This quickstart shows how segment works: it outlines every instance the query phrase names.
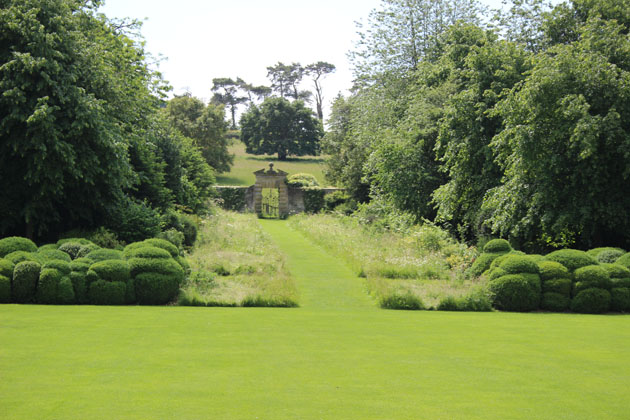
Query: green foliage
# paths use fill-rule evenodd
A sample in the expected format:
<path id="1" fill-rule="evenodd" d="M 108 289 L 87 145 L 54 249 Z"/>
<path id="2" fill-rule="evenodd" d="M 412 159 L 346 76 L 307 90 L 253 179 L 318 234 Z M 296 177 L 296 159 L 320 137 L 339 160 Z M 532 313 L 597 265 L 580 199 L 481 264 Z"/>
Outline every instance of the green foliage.
<path id="1" fill-rule="evenodd" d="M 64 276 L 60 281 L 58 285 L 57 299 L 57 303 L 66 305 L 75 303 L 75 295 L 72 281 L 71 281 L 70 277 Z"/>
<path id="2" fill-rule="evenodd" d="M 87 303 L 88 299 L 87 294 L 87 283 L 86 276 L 87 270 L 85 271 L 72 271 L 70 274 L 70 279 L 74 290 L 76 303 L 81 304 Z"/>
<path id="3" fill-rule="evenodd" d="M 612 311 L 625 312 L 630 312 L 630 288 L 624 287 L 620 288 L 611 288 L 611 304 L 610 308 Z"/>
<path id="4" fill-rule="evenodd" d="M 609 291 L 597 288 L 589 288 L 579 292 L 571 301 L 571 310 L 579 313 L 598 314 L 607 312 L 609 310 L 611 302 L 611 295 Z"/>
<path id="5" fill-rule="evenodd" d="M 488 288 L 493 306 L 498 309 L 508 311 L 525 312 L 534 310 L 538 308 L 540 301 L 540 295 L 523 275 L 514 274 L 510 274 L 488 282 Z"/>
<path id="6" fill-rule="evenodd" d="M 260 294 L 251 295 L 244 298 L 241 303 L 241 306 L 246 307 L 281 307 L 290 308 L 298 306 L 297 302 L 293 299 L 289 297 L 285 296 L 268 296 Z"/>
<path id="7" fill-rule="evenodd" d="M 0 258 L 0 275 L 2 275 L 10 279 L 13 275 L 13 272 L 15 265 L 13 262 L 7 259 Z"/>
<path id="8" fill-rule="evenodd" d="M 104 261 L 97 262 L 90 266 L 89 271 L 95 272 L 99 279 L 111 282 L 117 282 L 126 283 L 130 278 L 130 267 L 126 260 L 106 260 Z"/>
<path id="9" fill-rule="evenodd" d="M 586 252 L 574 249 L 562 249 L 546 255 L 546 259 L 550 261 L 554 261 L 559 263 L 566 267 L 571 272 L 572 272 L 581 267 L 598 264 L 594 258 L 586 253 Z"/>
<path id="10" fill-rule="evenodd" d="M 615 263 L 616 264 L 623 266 L 630 269 L 630 252 L 623 255 L 616 260 Z"/>
<path id="11" fill-rule="evenodd" d="M 620 257 L 624 254 L 625 254 L 625 251 L 621 250 L 605 250 L 598 254 L 596 258 L 598 262 L 603 263 L 613 263 Z"/>
<path id="12" fill-rule="evenodd" d="M 53 268 L 42 268 L 37 284 L 36 299 L 37 303 L 46 304 L 53 304 L 57 303 L 58 289 L 59 282 L 61 281 L 62 275 L 59 271 Z"/>
<path id="13" fill-rule="evenodd" d="M 384 309 L 413 310 L 420 310 L 425 309 L 423 302 L 420 298 L 408 291 L 399 290 L 395 290 L 390 293 L 380 297 L 379 302 L 379 306 Z"/>
<path id="14" fill-rule="evenodd" d="M 39 250 L 35 258 L 41 261 L 46 261 L 55 260 L 64 261 L 68 263 L 72 260 L 70 256 L 66 253 L 62 251 L 58 250 Z"/>
<path id="15" fill-rule="evenodd" d="M 286 160 L 287 156 L 292 155 L 298 156 L 319 154 L 319 142 L 323 134 L 322 124 L 308 107 L 301 101 L 290 102 L 282 98 L 267 98 L 260 107 L 253 105 L 241 116 L 241 139 L 246 146 L 246 152 L 254 154 L 277 154 L 279 160 Z"/>
<path id="16" fill-rule="evenodd" d="M 175 245 L 178 249 L 182 249 L 184 246 L 184 234 L 173 228 L 171 228 L 161 232 L 157 236 L 157 238 L 166 240 Z"/>
<path id="17" fill-rule="evenodd" d="M 171 254 L 167 251 L 161 248 L 157 248 L 157 247 L 146 244 L 146 246 L 129 249 L 124 252 L 126 258 L 147 258 L 168 259 L 172 258 Z"/>
<path id="18" fill-rule="evenodd" d="M 66 276 L 70 274 L 71 270 L 69 262 L 64 261 L 55 259 L 53 260 L 47 260 L 42 263 L 42 269 L 54 269 L 60 272 L 62 276 Z"/>
<path id="19" fill-rule="evenodd" d="M 54 244 L 46 244 L 39 247 L 38 248 L 37 252 L 47 251 L 52 250 L 57 250 L 59 246 L 60 245 Z"/>
<path id="20" fill-rule="evenodd" d="M 566 295 L 558 293 L 552 292 L 546 292 L 542 294 L 541 304 L 541 308 L 549 311 L 556 312 L 561 312 L 565 311 L 569 308 L 570 304 L 570 298 Z"/>
<path id="21" fill-rule="evenodd" d="M 111 282 L 103 280 L 98 280 L 90 284 L 88 292 L 88 300 L 90 304 L 99 305 L 123 305 L 125 302 L 126 285 L 122 282 Z"/>
<path id="22" fill-rule="evenodd" d="M 303 189 L 303 196 L 305 211 L 308 213 L 316 213 L 320 211 L 324 208 L 325 202 L 324 198 L 325 194 L 324 190 L 323 190 L 318 187 L 307 187 Z"/>
<path id="23" fill-rule="evenodd" d="M 8 254 L 16 251 L 35 252 L 37 251 L 37 246 L 30 240 L 26 238 L 20 237 L 8 237 L 0 239 L 0 258 L 2 258 Z"/>
<path id="24" fill-rule="evenodd" d="M 624 254 L 626 253 L 623 249 L 615 247 L 599 247 L 588 250 L 587 253 L 597 259 L 599 255 L 603 252 L 608 251 L 617 251 L 622 253 L 620 254 Z"/>
<path id="25" fill-rule="evenodd" d="M 608 272 L 605 268 L 598 265 L 591 266 L 587 266 L 577 269 L 574 274 L 575 283 L 574 290 L 574 295 L 585 289 L 592 288 L 610 289 L 612 285 L 610 279 Z"/>
<path id="26" fill-rule="evenodd" d="M 184 277 L 184 272 L 180 265 L 174 259 L 159 259 L 137 258 L 133 258 L 129 260 L 129 266 L 132 277 L 136 277 L 140 274 L 149 272 L 152 273 L 157 273 L 167 275 L 174 277 L 175 281 L 178 282 L 182 281 Z"/>
<path id="27" fill-rule="evenodd" d="M 11 280 L 10 278 L 3 275 L 0 275 L 0 303 L 7 303 L 11 302 Z"/>
<path id="28" fill-rule="evenodd" d="M 163 239 L 155 238 L 151 238 L 144 241 L 147 244 L 159 248 L 163 249 L 169 252 L 172 257 L 177 257 L 179 254 L 179 250 L 171 243 Z"/>
<path id="29" fill-rule="evenodd" d="M 138 303 L 145 305 L 162 305 L 170 302 L 177 296 L 179 288 L 179 280 L 177 276 L 170 273 L 166 274 L 155 271 L 142 271 L 134 277 L 136 296 Z"/>
<path id="30" fill-rule="evenodd" d="M 492 263 L 495 259 L 499 257 L 504 254 L 497 254 L 483 253 L 476 258 L 471 268 L 470 267 L 470 272 L 473 276 L 477 277 L 482 275 L 485 271 L 489 269 Z"/>
<path id="31" fill-rule="evenodd" d="M 83 244 L 76 242 L 65 242 L 59 246 L 58 250 L 67 253 L 70 257 L 71 259 L 75 259 L 81 249 L 85 244 Z"/>
<path id="32" fill-rule="evenodd" d="M 499 265 L 500 268 L 504 270 L 509 274 L 516 274 L 525 273 L 538 274 L 539 272 L 538 266 L 535 261 L 531 258 L 527 256 L 515 255 L 507 255 L 501 262 Z"/>
<path id="33" fill-rule="evenodd" d="M 126 242 L 138 241 L 155 236 L 160 232 L 160 217 L 158 213 L 145 203 L 139 202 L 127 198 L 120 201 L 109 216 L 109 225 L 111 229 L 115 231 L 120 239 Z"/>
<path id="34" fill-rule="evenodd" d="M 38 280 L 40 275 L 41 267 L 39 263 L 32 261 L 24 261 L 16 264 L 14 269 L 11 290 L 12 300 L 17 303 L 30 303 L 34 301 Z"/>
<path id="35" fill-rule="evenodd" d="M 483 249 L 484 253 L 507 253 L 512 251 L 512 248 L 508 241 L 503 239 L 494 239 L 489 241 L 484 245 Z"/>
<path id="36" fill-rule="evenodd" d="M 70 263 L 70 267 L 72 271 L 81 272 L 85 273 L 94 262 L 93 260 L 86 258 L 79 258 L 74 260 Z"/>
<path id="37" fill-rule="evenodd" d="M 123 252 L 118 250 L 102 248 L 101 249 L 97 249 L 89 253 L 86 257 L 94 262 L 98 262 L 108 260 L 117 260 L 115 259 L 122 260 L 123 258 Z"/>
<path id="38" fill-rule="evenodd" d="M 480 289 L 472 291 L 466 295 L 459 297 L 448 296 L 442 299 L 437 306 L 436 309 L 440 311 L 456 311 L 479 312 L 487 312 L 492 311 L 492 305 L 487 293 Z"/>
<path id="39" fill-rule="evenodd" d="M 237 211 L 241 211 L 245 208 L 246 202 L 245 195 L 246 197 L 247 188 L 233 187 L 223 187 L 219 192 L 219 196 L 222 201 L 221 205 L 224 209 L 228 210 Z"/>
<path id="40" fill-rule="evenodd" d="M 70 243 L 74 243 L 82 245 L 89 245 L 93 244 L 93 242 L 86 238 L 82 237 L 66 237 L 68 238 L 59 239 L 56 244 L 59 247 L 65 244 Z"/>
<path id="41" fill-rule="evenodd" d="M 102 226 L 93 231 L 89 236 L 89 239 L 98 247 L 116 249 L 122 245 L 118 238 L 117 234 L 106 228 Z M 87 244 L 80 250 L 79 256 L 83 256 L 87 255 L 85 250 L 89 249 L 93 250 L 97 248 L 93 248 L 91 244 Z"/>
<path id="42" fill-rule="evenodd" d="M 572 285 L 572 281 L 567 278 L 555 278 L 551 279 L 545 280 L 542 283 L 542 291 L 546 293 L 553 293 L 562 295 L 567 297 L 571 297 Z"/>
<path id="43" fill-rule="evenodd" d="M 312 174 L 306 173 L 297 173 L 288 176 L 286 182 L 290 187 L 294 187 L 298 188 L 303 187 L 320 187 L 319 183 L 316 178 Z"/>
<path id="44" fill-rule="evenodd" d="M 569 272 L 567 268 L 559 262 L 542 260 L 543 261 L 538 262 L 539 273 L 543 282 L 553 279 L 562 278 L 569 278 Z"/>
<path id="45" fill-rule="evenodd" d="M 100 248 L 98 245 L 93 244 L 91 245 L 82 245 L 77 254 L 76 258 L 83 258 L 88 256 L 91 252 L 96 250 Z"/>

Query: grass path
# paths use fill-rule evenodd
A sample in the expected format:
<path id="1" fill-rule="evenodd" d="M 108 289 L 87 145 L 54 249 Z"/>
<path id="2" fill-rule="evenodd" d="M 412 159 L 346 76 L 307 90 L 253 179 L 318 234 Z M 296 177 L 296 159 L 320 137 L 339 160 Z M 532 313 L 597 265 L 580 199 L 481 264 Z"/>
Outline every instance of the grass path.
<path id="1" fill-rule="evenodd" d="M 341 260 L 332 256 L 319 247 L 313 244 L 298 232 L 291 229 L 285 221 L 269 219 L 258 220 L 287 257 L 288 268 L 295 278 L 300 294 L 300 306 L 311 309 L 342 310 L 375 310 L 375 306 L 371 299 L 367 296 L 362 279 L 358 278 Z"/>
<path id="2" fill-rule="evenodd" d="M 623 419 L 630 413 L 630 330 L 628 317 L 552 314 L 410 312 L 377 310 L 352 272 L 279 221 L 262 221 L 264 227 L 288 254 L 288 264 L 302 293 L 300 309 L 260 308 L 123 307 L 19 305 L 0 305 L 0 419 L 13 419 L 283 419 L 328 419 L 393 420 L 441 419 Z"/>

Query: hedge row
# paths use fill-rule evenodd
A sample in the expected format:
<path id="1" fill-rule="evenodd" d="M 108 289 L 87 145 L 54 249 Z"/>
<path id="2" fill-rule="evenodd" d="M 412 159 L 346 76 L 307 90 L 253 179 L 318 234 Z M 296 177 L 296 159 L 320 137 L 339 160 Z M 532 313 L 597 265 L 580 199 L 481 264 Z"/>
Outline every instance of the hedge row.
<path id="1" fill-rule="evenodd" d="M 557 312 L 561 312 L 569 310 L 581 313 L 630 312 L 630 254 L 618 248 L 597 248 L 586 252 L 573 249 L 566 249 L 555 251 L 545 256 L 524 254 L 513 250 L 507 241 L 499 239 L 488 242 L 471 268 L 471 273 L 476 276 L 482 275 L 488 280 L 487 287 L 492 304 L 497 309 L 511 311 L 530 311 L 540 309 Z"/>
<path id="2" fill-rule="evenodd" d="M 85 239 L 68 239 L 39 247 L 26 238 L 11 237 L 0 239 L 0 303 L 80 304 L 113 305 L 134 304 L 161 305 L 173 301 L 177 296 L 181 284 L 188 269 L 188 265 L 176 246 L 165 240 L 156 238 L 130 244 L 122 251 L 98 247 Z"/>

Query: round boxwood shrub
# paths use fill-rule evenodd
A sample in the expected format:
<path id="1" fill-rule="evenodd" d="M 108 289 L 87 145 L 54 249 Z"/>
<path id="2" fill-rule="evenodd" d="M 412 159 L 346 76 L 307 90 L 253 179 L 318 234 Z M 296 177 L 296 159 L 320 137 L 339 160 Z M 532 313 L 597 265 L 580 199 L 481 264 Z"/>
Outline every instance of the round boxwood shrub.
<path id="1" fill-rule="evenodd" d="M 570 299 L 567 295 L 551 292 L 543 293 L 541 301 L 541 308 L 550 311 L 557 312 L 561 312 L 565 311 L 569 308 L 570 304 Z"/>
<path id="2" fill-rule="evenodd" d="M 539 271 L 538 266 L 534 260 L 525 255 L 513 255 L 509 254 L 505 257 L 501 257 L 503 258 L 498 266 L 509 274 L 516 274 L 525 273 L 538 274 Z"/>
<path id="3" fill-rule="evenodd" d="M 542 282 L 542 291 L 546 293 L 553 293 L 563 295 L 569 297 L 571 296 L 572 285 L 572 281 L 567 278 L 554 278 Z"/>
<path id="4" fill-rule="evenodd" d="M 87 291 L 86 272 L 76 271 L 72 271 L 69 278 L 72 284 L 74 290 L 76 303 L 82 304 L 87 303 Z"/>
<path id="5" fill-rule="evenodd" d="M 35 243 L 29 239 L 21 237 L 7 237 L 0 240 L 0 258 L 12 252 L 21 250 L 28 252 L 37 252 L 37 247 Z"/>
<path id="6" fill-rule="evenodd" d="M 179 255 L 179 251 L 177 247 L 170 242 L 164 239 L 155 238 L 151 238 L 144 241 L 144 243 L 155 247 L 164 249 L 170 253 L 173 258 Z"/>
<path id="7" fill-rule="evenodd" d="M 600 265 L 608 272 L 610 279 L 625 278 L 630 278 L 630 269 L 618 264 L 610 263 L 604 263 Z"/>
<path id="8" fill-rule="evenodd" d="M 175 299 L 179 290 L 179 282 L 176 276 L 152 272 L 143 272 L 134 277 L 135 287 L 135 296 L 138 303 L 145 305 L 163 305 Z"/>
<path id="9" fill-rule="evenodd" d="M 70 262 L 72 261 L 71 257 L 66 253 L 62 251 L 56 250 L 46 250 L 42 251 L 38 251 L 37 257 L 41 262 L 48 261 L 56 260 Z"/>
<path id="10" fill-rule="evenodd" d="M 73 259 L 77 258 L 79 252 L 83 245 L 79 243 L 75 242 L 67 242 L 59 246 L 58 250 L 66 253 Z"/>
<path id="11" fill-rule="evenodd" d="M 87 245 L 82 245 L 77 253 L 76 258 L 78 258 L 87 257 L 91 252 L 101 248 L 98 245 L 94 244 L 85 244 Z"/>
<path id="12" fill-rule="evenodd" d="M 23 261 L 15 265 L 13 273 L 13 279 L 11 288 L 12 300 L 17 303 L 31 303 L 35 298 L 37 283 L 40 275 L 41 267 L 39 263 L 32 261 Z"/>
<path id="13" fill-rule="evenodd" d="M 596 257 L 596 258 L 598 262 L 603 263 L 613 263 L 626 252 L 622 250 L 606 250 L 602 252 Z"/>
<path id="14" fill-rule="evenodd" d="M 494 239 L 486 243 L 483 249 L 484 253 L 507 253 L 513 250 L 512 248 L 507 240 L 501 239 Z"/>
<path id="15" fill-rule="evenodd" d="M 124 259 L 122 251 L 111 249 L 104 248 L 100 248 L 90 252 L 86 257 L 90 259 L 95 262 L 98 262 L 108 260 L 120 260 Z"/>
<path id="16" fill-rule="evenodd" d="M 611 289 L 611 310 L 619 312 L 626 312 L 630 311 L 630 288 L 624 287 L 618 288 L 616 287 Z"/>
<path id="17" fill-rule="evenodd" d="M 42 264 L 42 268 L 51 268 L 56 269 L 64 276 L 66 276 L 70 274 L 71 270 L 70 265 L 68 262 L 59 260 L 50 260 L 48 261 L 47 261 Z"/>
<path id="18" fill-rule="evenodd" d="M 542 291 L 542 287 L 540 277 L 538 274 L 530 273 L 520 273 L 519 275 L 528 282 L 535 292 L 536 292 L 539 296 Z"/>
<path id="19" fill-rule="evenodd" d="M 0 259 L 0 275 L 4 276 L 10 279 L 12 278 L 15 264 L 9 260 L 1 258 Z"/>
<path id="20" fill-rule="evenodd" d="M 594 248 L 587 251 L 587 254 L 597 259 L 601 253 L 609 251 L 613 251 L 623 254 L 625 253 L 625 250 L 615 247 L 597 247 L 599 248 Z"/>
<path id="21" fill-rule="evenodd" d="M 615 261 L 615 264 L 618 264 L 630 269 L 630 252 L 625 254 L 624 254 Z"/>
<path id="22" fill-rule="evenodd" d="M 127 261 L 121 260 L 106 260 L 104 261 L 96 262 L 90 266 L 89 271 L 96 273 L 99 279 L 111 282 L 121 282 L 126 283 L 130 277 L 130 269 Z"/>
<path id="23" fill-rule="evenodd" d="M 188 262 L 185 258 L 181 256 L 178 256 L 173 259 L 180 265 L 180 266 L 183 270 L 185 274 L 189 274 L 191 270 L 190 266 Z"/>
<path id="24" fill-rule="evenodd" d="M 571 310 L 575 312 L 593 314 L 605 313 L 609 310 L 611 301 L 611 295 L 609 291 L 598 288 L 590 288 L 581 291 L 574 297 L 571 303 Z"/>
<path id="25" fill-rule="evenodd" d="M 499 267 L 493 267 L 495 268 L 491 268 L 482 274 L 488 279 L 493 280 L 508 274 L 506 271 Z"/>
<path id="26" fill-rule="evenodd" d="M 57 304 L 63 304 L 67 305 L 75 303 L 75 295 L 73 285 L 70 278 L 66 276 L 61 279 L 58 286 Z"/>
<path id="27" fill-rule="evenodd" d="M 23 261 L 33 261 L 38 262 L 38 257 L 36 253 L 29 252 L 23 251 L 15 251 L 8 254 L 3 258 L 8 260 L 15 264 L 17 264 Z"/>
<path id="28" fill-rule="evenodd" d="M 172 258 L 170 253 L 164 249 L 149 245 L 146 246 L 135 248 L 128 251 L 124 252 L 126 258 L 147 258 L 168 259 Z"/>
<path id="29" fill-rule="evenodd" d="M 134 258 L 129 261 L 129 267 L 131 272 L 131 276 L 135 278 L 137 275 L 145 273 L 156 273 L 173 276 L 176 281 L 179 282 L 183 280 L 184 276 L 184 271 L 176 261 L 172 259 L 156 259 Z"/>
<path id="30" fill-rule="evenodd" d="M 85 258 L 78 258 L 80 259 L 73 260 L 70 264 L 71 271 L 75 272 L 79 272 L 86 273 L 91 265 L 94 263 L 93 261 Z"/>
<path id="31" fill-rule="evenodd" d="M 504 254 L 490 253 L 481 253 L 476 259 L 470 269 L 470 273 L 474 276 L 478 277 L 482 275 L 486 271 L 489 269 L 492 263 L 495 259 L 499 257 Z"/>
<path id="32" fill-rule="evenodd" d="M 122 305 L 125 303 L 126 285 L 122 282 L 111 282 L 103 280 L 98 280 L 90 284 L 88 294 L 89 303 L 96 305 Z"/>
<path id="33" fill-rule="evenodd" d="M 287 185 L 297 188 L 306 187 L 318 187 L 319 184 L 315 176 L 309 173 L 297 173 L 288 176 L 286 180 Z"/>
<path id="34" fill-rule="evenodd" d="M 501 310 L 523 312 L 534 310 L 538 308 L 540 299 L 540 295 L 532 286 L 529 281 L 519 274 L 510 274 L 488 282 L 488 289 L 490 293 L 490 298 L 494 307 Z"/>
<path id="35" fill-rule="evenodd" d="M 0 303 L 7 303 L 11 302 L 11 280 L 10 278 L 3 275 L 0 275 Z"/>
<path id="36" fill-rule="evenodd" d="M 566 267 L 571 273 L 579 268 L 590 265 L 597 265 L 598 263 L 596 259 L 586 253 L 586 252 L 574 249 L 562 249 L 546 255 L 546 259 L 550 261 L 554 261 L 559 263 Z"/>
<path id="37" fill-rule="evenodd" d="M 574 295 L 578 294 L 580 291 L 591 288 L 600 288 L 609 290 L 612 285 L 608 272 L 604 267 L 597 265 L 587 266 L 577 269 L 574 274 L 575 278 Z"/>
<path id="38" fill-rule="evenodd" d="M 611 281 L 611 287 L 626 287 L 630 288 L 630 278 L 612 278 Z"/>
<path id="39" fill-rule="evenodd" d="M 51 268 L 42 268 L 38 281 L 36 295 L 36 302 L 44 304 L 53 304 L 57 302 L 57 294 L 59 282 L 63 276 L 57 269 Z"/>
<path id="40" fill-rule="evenodd" d="M 547 260 L 538 262 L 539 273 L 541 278 L 543 282 L 547 280 L 559 278 L 569 278 L 569 272 L 567 268 L 561 264 L 557 262 L 553 261 L 545 261 Z"/>
<path id="41" fill-rule="evenodd" d="M 381 308 L 386 309 L 409 310 L 421 310 L 425 308 L 421 299 L 417 296 L 408 291 L 404 291 L 398 290 L 381 297 L 379 300 L 379 304 Z"/>
<path id="42" fill-rule="evenodd" d="M 54 251 L 58 249 L 58 245 L 56 244 L 47 244 L 40 246 L 37 251 L 37 252 L 50 251 L 50 250 Z"/>

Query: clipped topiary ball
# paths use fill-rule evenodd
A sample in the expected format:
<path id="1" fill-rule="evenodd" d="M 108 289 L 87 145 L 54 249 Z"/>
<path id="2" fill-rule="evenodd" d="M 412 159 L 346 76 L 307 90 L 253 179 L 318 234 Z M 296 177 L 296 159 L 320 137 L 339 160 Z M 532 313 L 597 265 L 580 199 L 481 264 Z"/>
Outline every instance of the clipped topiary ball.
<path id="1" fill-rule="evenodd" d="M 11 301 L 11 279 L 3 275 L 0 275 L 0 303 L 10 303 Z"/>
<path id="2" fill-rule="evenodd" d="M 491 268 L 482 274 L 488 279 L 493 280 L 508 274 L 506 271 L 499 267 L 494 267 L 496 268 Z"/>
<path id="3" fill-rule="evenodd" d="M 543 293 L 541 301 L 541 308 L 549 311 L 556 312 L 561 312 L 565 311 L 569 308 L 570 304 L 570 299 L 567 295 L 551 292 L 546 292 L 548 293 Z"/>
<path id="4" fill-rule="evenodd" d="M 569 278 L 569 271 L 566 267 L 559 263 L 554 261 L 545 261 L 547 260 L 538 262 L 539 273 L 543 282 L 547 280 L 559 278 Z"/>
<path id="5" fill-rule="evenodd" d="M 126 283 L 130 277 L 130 269 L 126 260 L 106 260 L 104 261 L 96 262 L 90 266 L 89 271 L 95 272 L 99 279 L 111 282 L 121 282 Z"/>
<path id="6" fill-rule="evenodd" d="M 486 243 L 483 249 L 484 253 L 507 253 L 512 251 L 512 248 L 507 240 L 501 239 L 494 239 Z"/>
<path id="7" fill-rule="evenodd" d="M 124 259 L 122 251 L 115 250 L 106 248 L 101 248 L 90 252 L 86 257 L 94 261 L 94 262 L 98 262 L 108 260 L 122 260 Z"/>
<path id="8" fill-rule="evenodd" d="M 600 255 L 601 253 L 609 251 L 613 251 L 619 253 L 623 255 L 626 251 L 620 248 L 614 247 L 599 247 L 587 251 L 587 254 L 597 259 Z"/>
<path id="9" fill-rule="evenodd" d="M 72 272 L 79 272 L 86 273 L 91 265 L 94 263 L 93 261 L 85 258 L 79 258 L 75 260 L 74 260 L 70 263 L 70 267 Z"/>
<path id="10" fill-rule="evenodd" d="M 608 272 L 610 279 L 625 278 L 630 278 L 630 270 L 622 265 L 616 264 L 605 263 L 600 265 Z"/>
<path id="11" fill-rule="evenodd" d="M 179 291 L 179 283 L 176 277 L 172 275 L 149 272 L 139 273 L 134 279 L 135 283 L 135 292 L 138 303 L 145 305 L 162 305 L 170 302 L 176 298 Z"/>
<path id="12" fill-rule="evenodd" d="M 630 269 L 630 252 L 625 254 L 624 254 L 615 261 L 615 264 L 621 265 L 625 267 Z"/>
<path id="13" fill-rule="evenodd" d="M 46 244 L 41 246 L 40 246 L 37 251 L 37 252 L 50 251 L 55 251 L 58 249 L 58 245 L 56 244 Z"/>
<path id="14" fill-rule="evenodd" d="M 79 252 L 83 245 L 79 243 L 73 242 L 67 242 L 59 246 L 58 250 L 66 253 L 71 257 L 69 258 L 73 259 L 77 258 Z"/>
<path id="15" fill-rule="evenodd" d="M 91 252 L 101 248 L 98 245 L 94 244 L 85 244 L 87 245 L 82 245 L 77 253 L 76 258 L 80 258 L 87 257 Z"/>
<path id="16" fill-rule="evenodd" d="M 571 296 L 572 285 L 572 281 L 567 278 L 556 278 L 548 280 L 542 282 L 542 291 L 548 293 L 553 293 L 560 294 L 567 297 Z"/>
<path id="17" fill-rule="evenodd" d="M 621 288 L 615 288 L 611 289 L 611 310 L 619 312 L 630 312 L 630 288 L 623 287 Z"/>
<path id="18" fill-rule="evenodd" d="M 488 282 L 488 289 L 490 293 L 490 298 L 494 307 L 501 310 L 523 312 L 534 310 L 538 308 L 540 299 L 540 295 L 532 286 L 529 281 L 521 275 L 515 274 L 510 274 Z"/>
<path id="19" fill-rule="evenodd" d="M 149 258 L 164 259 L 168 259 L 172 258 L 170 253 L 164 249 L 149 245 L 145 245 L 145 246 L 132 249 L 124 252 L 126 258 Z"/>
<path id="20" fill-rule="evenodd" d="M 7 237 L 0 240 L 0 258 L 12 252 L 18 251 L 35 252 L 37 251 L 37 247 L 35 243 L 29 239 L 21 237 Z"/>
<path id="21" fill-rule="evenodd" d="M 53 304 L 57 302 L 57 291 L 59 283 L 63 275 L 56 269 L 52 268 L 43 268 L 41 271 L 37 286 L 36 297 L 37 303 L 46 304 Z"/>
<path id="22" fill-rule="evenodd" d="M 318 187 L 319 184 L 315 176 L 309 173 L 296 173 L 288 176 L 286 182 L 289 186 L 298 188 L 303 187 Z"/>
<path id="23" fill-rule="evenodd" d="M 596 258 L 598 262 L 603 263 L 613 263 L 626 252 L 622 250 L 606 250 L 599 253 L 599 254 Z"/>
<path id="24" fill-rule="evenodd" d="M 546 260 L 558 262 L 567 268 L 571 273 L 579 268 L 590 265 L 596 265 L 598 264 L 597 260 L 583 251 L 572 249 L 562 249 L 551 253 L 546 256 Z"/>
<path id="25" fill-rule="evenodd" d="M 525 255 L 512 255 L 508 254 L 500 263 L 499 267 L 504 270 L 510 274 L 518 274 L 523 273 L 538 274 L 539 271 L 538 266 L 534 260 Z"/>
<path id="26" fill-rule="evenodd" d="M 483 253 L 477 257 L 470 269 L 470 273 L 474 276 L 477 277 L 481 276 L 484 272 L 488 270 L 495 259 L 499 257 L 504 254 L 497 254 Z"/>
<path id="27" fill-rule="evenodd" d="M 63 277 L 60 281 L 58 287 L 57 303 L 65 305 L 74 304 L 75 302 L 75 295 L 73 285 L 69 277 Z"/>
<path id="28" fill-rule="evenodd" d="M 37 257 L 41 262 L 57 260 L 62 261 L 68 262 L 68 263 L 72 261 L 71 257 L 66 253 L 62 251 L 56 250 L 41 250 L 37 252 Z"/>
<path id="29" fill-rule="evenodd" d="M 42 266 L 43 269 L 50 268 L 58 270 L 63 276 L 67 276 L 70 274 L 71 270 L 70 265 L 68 262 L 60 260 L 50 260 L 43 263 Z"/>
<path id="30" fill-rule="evenodd" d="M 87 303 L 87 291 L 86 272 L 72 271 L 70 274 L 70 279 L 74 290 L 76 303 L 82 304 Z"/>
<path id="31" fill-rule="evenodd" d="M 611 281 L 611 287 L 626 287 L 630 288 L 630 278 L 612 278 Z"/>
<path id="32" fill-rule="evenodd" d="M 608 272 L 604 267 L 597 265 L 593 265 L 591 266 L 587 266 L 577 269 L 574 274 L 575 279 L 574 294 L 578 294 L 580 291 L 591 288 L 600 288 L 609 290 L 612 286 Z"/>
<path id="33" fill-rule="evenodd" d="M 88 294 L 89 303 L 96 305 L 122 305 L 125 303 L 126 285 L 122 282 L 111 282 L 103 280 L 98 280 L 90 284 Z"/>
<path id="34" fill-rule="evenodd" d="M 29 303 L 34 301 L 38 279 L 40 275 L 41 267 L 39 263 L 32 261 L 23 261 L 15 265 L 13 273 L 13 279 L 11 292 L 12 294 L 12 300 L 17 303 Z"/>
<path id="35" fill-rule="evenodd" d="M 23 261 L 33 261 L 38 262 L 38 257 L 36 253 L 27 252 L 25 251 L 15 251 L 8 254 L 3 258 L 8 260 L 15 264 L 17 264 Z"/>
<path id="36" fill-rule="evenodd" d="M 156 273 L 173 276 L 179 283 L 184 277 L 184 272 L 180 265 L 173 259 L 154 259 L 134 258 L 129 260 L 129 264 L 131 275 L 134 279 L 137 275 L 145 273 Z"/>
<path id="37" fill-rule="evenodd" d="M 147 239 L 143 242 L 152 246 L 163 249 L 169 252 L 173 258 L 179 256 L 179 251 L 177 247 L 170 242 L 166 240 L 157 238 L 150 238 L 152 239 Z"/>
<path id="38" fill-rule="evenodd" d="M 0 275 L 4 276 L 8 278 L 12 278 L 15 265 L 14 263 L 6 259 L 0 258 Z"/>
<path id="39" fill-rule="evenodd" d="M 579 292 L 573 299 L 571 303 L 571 310 L 578 313 L 597 314 L 604 313 L 609 310 L 611 301 L 611 294 L 606 290 L 598 288 L 591 288 Z"/>

